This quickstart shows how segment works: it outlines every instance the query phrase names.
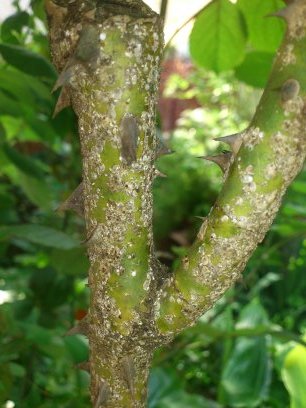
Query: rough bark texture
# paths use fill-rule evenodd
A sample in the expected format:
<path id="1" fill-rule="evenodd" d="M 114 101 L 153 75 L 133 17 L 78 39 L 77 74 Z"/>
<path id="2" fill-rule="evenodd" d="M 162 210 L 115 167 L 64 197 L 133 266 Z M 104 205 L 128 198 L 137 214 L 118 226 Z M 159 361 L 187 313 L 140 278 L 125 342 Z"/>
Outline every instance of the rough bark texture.
<path id="1" fill-rule="evenodd" d="M 83 163 L 83 182 L 61 207 L 62 211 L 73 207 L 80 215 L 85 214 L 88 252 L 90 259 L 89 283 L 91 298 L 88 315 L 70 334 L 80 332 L 88 336 L 90 347 L 90 362 L 86 367 L 91 372 L 91 395 L 93 406 L 113 408 L 142 407 L 146 406 L 146 385 L 153 349 L 172 339 L 175 334 L 194 323 L 198 317 L 210 307 L 240 275 L 248 259 L 269 228 L 279 207 L 285 190 L 302 167 L 306 152 L 306 79 L 304 58 L 300 57 L 306 54 L 306 0 L 296 0 L 279 14 L 288 21 L 287 35 L 276 59 L 271 77 L 252 122 L 244 133 L 223 139 L 232 146 L 233 153 L 220 158 L 207 158 L 215 161 L 225 169 L 225 184 L 216 203 L 199 231 L 198 238 L 172 275 L 155 259 L 152 232 L 152 197 L 151 188 L 154 177 L 159 176 L 153 163 L 163 149 L 157 142 L 155 132 L 155 108 L 163 44 L 161 19 L 140 0 L 46 0 L 53 60 L 60 74 L 54 89 L 62 88 L 55 114 L 71 103 L 78 117 Z"/>

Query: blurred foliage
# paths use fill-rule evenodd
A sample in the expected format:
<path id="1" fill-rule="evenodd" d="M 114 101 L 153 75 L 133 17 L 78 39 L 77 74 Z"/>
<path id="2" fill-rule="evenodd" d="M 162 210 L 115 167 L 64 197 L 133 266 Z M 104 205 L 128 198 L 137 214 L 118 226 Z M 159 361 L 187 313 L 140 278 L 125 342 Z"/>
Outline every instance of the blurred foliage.
<path id="1" fill-rule="evenodd" d="M 23 408 L 88 407 L 88 374 L 73 367 L 86 359 L 88 351 L 86 340 L 82 336 L 64 337 L 65 332 L 87 313 L 88 295 L 86 284 L 88 261 L 81 242 L 84 238 L 83 220 L 73 214 L 55 212 L 59 205 L 80 182 L 81 164 L 75 116 L 69 109 L 51 119 L 57 96 L 50 93 L 56 74 L 49 60 L 44 17 L 41 0 L 33 0 L 26 11 L 21 10 L 15 0 L 16 12 L 2 23 L 0 47 L 0 252 L 0 406 Z M 302 339 L 306 329 L 305 282 L 304 276 L 306 261 L 306 174 L 304 170 L 293 184 L 285 199 L 284 205 L 269 234 L 248 263 L 243 280 L 233 288 L 192 328 L 184 332 L 169 346 L 157 351 L 150 379 L 149 408 L 225 408 L 230 407 L 305 408 L 306 366 L 306 349 Z M 174 131 L 164 136 L 175 153 L 159 160 L 156 166 L 170 177 L 157 180 L 154 187 L 155 212 L 154 217 L 156 245 L 162 259 L 169 264 L 192 240 L 201 222 L 195 216 L 206 216 L 223 182 L 219 169 L 195 157 L 223 149 L 213 138 L 239 131 L 248 124 L 261 92 L 243 84 L 239 80 L 257 86 L 263 85 L 283 29 L 280 22 L 268 23 L 260 18 L 280 5 L 279 1 L 240 0 L 234 5 L 224 0 L 216 0 L 210 8 L 204 10 L 196 21 L 191 43 L 197 38 L 204 40 L 203 27 L 209 13 L 230 11 L 210 28 L 210 41 L 224 41 L 227 32 L 221 23 L 233 30 L 243 30 L 238 35 L 241 49 L 233 51 L 229 38 L 209 53 L 216 58 L 216 50 L 229 53 L 209 64 L 203 59 L 202 44 L 192 44 L 193 57 L 204 67 L 193 71 L 184 78 L 174 75 L 168 79 L 165 96 L 197 100 L 197 108 L 183 112 Z M 222 73 L 227 67 L 235 70 Z M 205 67 L 221 73 L 208 72 Z"/>
<path id="2" fill-rule="evenodd" d="M 228 0 L 214 0 L 205 7 L 197 17 L 190 38 L 190 51 L 193 61 L 200 66 L 218 73 L 234 68 L 237 78 L 255 87 L 264 87 L 271 69 L 274 55 L 281 42 L 285 28 L 285 22 L 273 16 L 274 13 L 285 5 L 283 0 L 240 0 L 232 3 Z"/>

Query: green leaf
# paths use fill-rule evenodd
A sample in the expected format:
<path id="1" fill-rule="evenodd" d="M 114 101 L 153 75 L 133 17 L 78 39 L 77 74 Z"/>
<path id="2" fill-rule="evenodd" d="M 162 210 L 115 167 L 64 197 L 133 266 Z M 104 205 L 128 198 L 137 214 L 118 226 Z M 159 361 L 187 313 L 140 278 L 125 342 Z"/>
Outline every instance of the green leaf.
<path id="1" fill-rule="evenodd" d="M 178 382 L 179 381 L 175 372 L 171 370 L 167 370 L 160 368 L 153 368 L 150 373 L 149 381 L 149 385 L 148 402 L 149 408 L 155 408 L 158 404 L 161 398 L 167 395 L 177 388 Z"/>
<path id="2" fill-rule="evenodd" d="M 21 33 L 22 28 L 27 25 L 28 25 L 30 16 L 27 12 L 23 11 L 14 14 L 8 17 L 1 25 L 1 39 L 3 42 L 7 42 L 16 44 L 19 42 L 14 34 L 14 32 L 19 33 Z"/>
<path id="3" fill-rule="evenodd" d="M 196 19 L 190 38 L 190 50 L 193 61 L 201 66 L 214 71 L 218 73 L 224 71 L 231 69 L 238 65 L 243 60 L 246 42 L 246 35 L 242 17 L 238 8 L 227 0 L 215 0 L 204 9 Z"/>
<path id="4" fill-rule="evenodd" d="M 298 345 L 289 351 L 285 358 L 283 367 L 281 371 L 283 381 L 290 395 L 291 401 L 290 408 L 306 408 L 306 346 Z"/>
<path id="5" fill-rule="evenodd" d="M 252 86 L 260 88 L 264 88 L 268 79 L 272 66 L 274 58 L 274 54 L 263 52 L 254 52 L 256 51 L 247 53 L 247 54 L 242 64 L 238 66 L 235 70 L 236 77 L 240 80 Z"/>
<path id="6" fill-rule="evenodd" d="M 79 244 L 75 239 L 66 234 L 61 231 L 52 228 L 39 225 L 31 224 L 22 224 L 20 225 L 4 226 L 0 227 L 0 240 L 5 238 L 5 240 L 16 237 L 17 238 L 21 238 L 33 243 L 48 247 L 64 249 L 70 249 L 78 246 Z"/>
<path id="7" fill-rule="evenodd" d="M 1 115 L 9 115 L 19 117 L 23 116 L 23 112 L 19 104 L 16 100 L 9 96 L 7 94 L 0 90 L 0 109 Z"/>
<path id="8" fill-rule="evenodd" d="M 47 184 L 45 180 L 41 180 L 27 175 L 19 171 L 15 175 L 11 177 L 15 184 L 19 185 L 19 186 L 24 192 L 30 201 L 36 205 L 40 208 L 51 211 L 54 207 L 54 200 L 55 202 L 54 193 L 51 187 Z"/>
<path id="9" fill-rule="evenodd" d="M 54 335 L 54 331 L 45 328 L 37 325 L 36 324 L 20 322 L 20 326 L 23 328 L 25 336 L 25 340 L 30 343 L 34 344 L 38 349 L 40 351 L 54 359 L 64 358 L 65 354 L 65 346 L 64 339 L 56 335 Z"/>
<path id="10" fill-rule="evenodd" d="M 50 89 L 39 80 L 31 76 L 25 74 L 17 70 L 13 69 L 2 69 L 0 72 L 0 87 L 11 95 L 13 95 L 15 99 L 24 103 L 25 99 L 27 101 L 27 105 L 36 110 L 36 112 L 38 107 L 41 112 L 41 107 L 47 107 L 50 112 L 52 106 L 54 102 L 51 94 Z"/>
<path id="11" fill-rule="evenodd" d="M 183 391 L 178 391 L 167 397 L 162 399 L 158 404 L 156 408 L 184 408 L 188 407 L 197 408 L 221 408 L 219 404 L 215 403 L 214 401 L 208 400 L 199 395 L 194 394 L 190 394 L 182 390 Z"/>
<path id="12" fill-rule="evenodd" d="M 65 250 L 55 249 L 50 256 L 51 265 L 61 274 L 66 275 L 83 276 L 87 274 L 89 267 L 89 262 L 86 253 L 85 249 L 80 247 L 81 248 L 72 248 L 74 249 L 63 251 Z"/>
<path id="13" fill-rule="evenodd" d="M 36 77 L 44 77 L 52 79 L 56 79 L 56 73 L 52 65 L 47 59 L 40 55 L 31 51 L 20 46 L 13 45 L 9 44 L 1 43 L 0 46 L 0 52 L 4 60 L 9 64 L 13 66 L 21 71 Z"/>
<path id="14" fill-rule="evenodd" d="M 88 343 L 86 339 L 82 336 L 68 336 L 70 337 L 65 337 L 64 340 L 66 347 L 70 353 L 72 358 L 75 363 L 80 363 L 85 361 L 88 360 Z"/>
<path id="15" fill-rule="evenodd" d="M 27 157 L 27 156 L 20 153 L 18 151 L 7 144 L 3 143 L 2 147 L 6 155 L 11 162 L 21 171 L 32 177 L 40 179 L 44 179 L 44 173 L 41 168 L 39 164 L 35 159 Z"/>
<path id="16" fill-rule="evenodd" d="M 266 337 L 262 337 L 246 338 L 242 337 L 237 340 L 230 356 L 224 368 L 222 375 L 222 385 L 224 393 L 224 402 L 232 407 L 256 407 L 260 402 L 264 400 L 267 394 L 271 375 L 271 367 L 267 339 Z M 249 328 L 269 323 L 265 312 L 261 305 L 255 301 L 243 308 L 237 328 Z"/>
<path id="17" fill-rule="evenodd" d="M 267 17 L 274 12 L 284 7 L 284 3 L 280 0 L 238 0 L 238 6 L 242 11 L 247 24 L 249 39 L 254 48 L 261 51 L 274 52 L 279 46 L 283 37 L 285 25 L 279 18 Z"/>

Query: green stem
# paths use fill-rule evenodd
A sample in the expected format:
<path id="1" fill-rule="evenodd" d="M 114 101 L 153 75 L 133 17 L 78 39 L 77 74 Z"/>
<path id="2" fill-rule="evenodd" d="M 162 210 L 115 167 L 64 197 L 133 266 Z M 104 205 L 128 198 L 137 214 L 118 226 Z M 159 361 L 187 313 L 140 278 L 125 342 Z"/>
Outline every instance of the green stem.
<path id="1" fill-rule="evenodd" d="M 304 0 L 297 0 L 283 13 L 288 22 L 288 28 L 286 36 L 276 58 L 269 82 L 259 104 L 255 115 L 249 128 L 238 137 L 226 176 L 225 183 L 218 199 L 202 227 L 197 239 L 172 276 L 168 278 L 160 292 L 160 296 L 156 304 L 156 321 L 161 334 L 173 334 L 194 323 L 198 317 L 211 307 L 215 302 L 239 277 L 252 253 L 263 239 L 277 212 L 286 189 L 301 169 L 305 160 L 306 148 L 305 128 L 306 124 L 305 106 L 306 100 L 306 82 L 304 56 L 306 52 L 305 25 L 306 4 Z M 241 145 L 240 151 L 237 147 L 239 140 Z"/>

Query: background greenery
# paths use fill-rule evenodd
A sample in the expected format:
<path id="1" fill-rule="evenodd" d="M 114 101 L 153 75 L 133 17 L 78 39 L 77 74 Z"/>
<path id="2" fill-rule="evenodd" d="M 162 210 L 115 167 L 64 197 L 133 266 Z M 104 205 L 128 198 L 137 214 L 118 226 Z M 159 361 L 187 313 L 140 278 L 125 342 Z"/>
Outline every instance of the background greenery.
<path id="1" fill-rule="evenodd" d="M 87 340 L 81 336 L 65 337 L 65 333 L 76 320 L 84 316 L 88 302 L 86 280 L 88 261 L 81 242 L 84 237 L 83 220 L 71 213 L 57 213 L 56 208 L 80 182 L 81 162 L 75 117 L 68 109 L 51 119 L 57 96 L 49 93 L 57 75 L 49 60 L 45 18 L 41 0 L 33 0 L 26 11 L 21 10 L 15 0 L 16 12 L 2 23 L 0 49 L 0 218 L 0 406 L 24 408 L 84 408 L 88 406 L 88 374 L 73 367 L 87 358 Z M 306 336 L 305 273 L 306 251 L 306 174 L 304 170 L 293 184 L 284 201 L 284 205 L 270 232 L 248 264 L 243 279 L 220 300 L 215 307 L 203 316 L 195 327 L 184 332 L 168 347 L 157 351 L 150 380 L 149 408 L 229 408 L 233 407 L 306 408 L 306 402 Z M 183 112 L 174 131 L 167 134 L 169 143 L 176 153 L 159 160 L 158 167 L 170 177 L 156 181 L 154 192 L 155 200 L 155 229 L 156 245 L 162 260 L 170 265 L 192 240 L 201 221 L 195 217 L 207 215 L 222 184 L 222 177 L 219 169 L 195 157 L 223 149 L 211 139 L 241 130 L 248 124 L 267 78 L 275 53 L 284 32 L 284 25 L 280 20 L 265 17 L 283 5 L 279 0 L 239 0 L 235 5 L 226 0 L 216 0 L 197 16 L 190 39 L 190 52 L 196 68 L 186 76 L 172 75 L 167 82 L 165 97 L 196 99 L 199 107 Z"/>

